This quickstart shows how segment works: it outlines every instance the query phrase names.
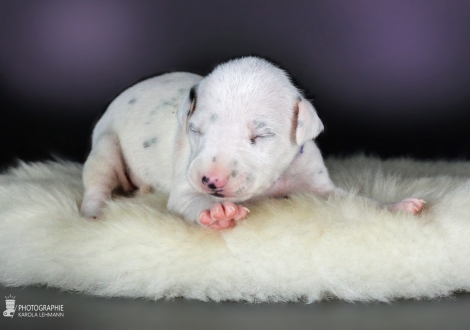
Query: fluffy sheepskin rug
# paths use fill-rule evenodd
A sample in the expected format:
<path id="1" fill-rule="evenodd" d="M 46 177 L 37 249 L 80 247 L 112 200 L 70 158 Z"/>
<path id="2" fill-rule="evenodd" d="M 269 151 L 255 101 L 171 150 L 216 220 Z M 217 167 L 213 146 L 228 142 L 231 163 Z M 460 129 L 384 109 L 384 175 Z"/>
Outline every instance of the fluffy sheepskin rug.
<path id="1" fill-rule="evenodd" d="M 169 214 L 165 209 L 166 197 L 154 194 L 131 198 L 120 197 L 108 204 L 103 220 L 88 220 L 80 217 L 78 209 L 82 198 L 81 165 L 67 162 L 22 164 L 0 176 L 0 283 L 8 286 L 43 285 L 108 297 L 144 297 L 152 299 L 179 297 L 202 300 L 239 300 L 253 302 L 299 301 L 311 302 L 334 297 L 349 301 L 388 301 L 398 298 L 435 298 L 470 289 L 470 163 L 420 162 L 405 160 L 383 161 L 361 157 L 327 160 L 333 181 L 338 185 L 351 191 L 347 197 L 333 197 L 326 201 L 307 195 L 292 196 L 288 199 L 267 200 L 249 206 L 250 216 L 233 229 L 218 231 L 192 226 Z M 427 200 L 424 211 L 417 216 L 390 213 L 371 204 L 357 195 L 364 195 L 386 203 L 417 195 Z"/>

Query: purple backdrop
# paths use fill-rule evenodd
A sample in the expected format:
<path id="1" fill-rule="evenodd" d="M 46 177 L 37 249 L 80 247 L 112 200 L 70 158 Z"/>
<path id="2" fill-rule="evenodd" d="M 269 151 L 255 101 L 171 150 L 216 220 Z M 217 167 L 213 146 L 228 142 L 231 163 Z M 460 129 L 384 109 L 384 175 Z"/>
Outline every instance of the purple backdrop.
<path id="1" fill-rule="evenodd" d="M 83 125 L 98 115 L 115 95 L 138 80 L 164 71 L 185 70 L 205 74 L 216 64 L 229 58 L 251 54 L 267 57 L 287 69 L 318 106 L 321 116 L 340 144 L 345 141 L 340 132 L 351 132 L 365 137 L 364 130 L 376 131 L 378 140 L 395 131 L 428 133 L 438 130 L 450 131 L 468 121 L 470 104 L 470 1 L 463 0 L 445 1 L 438 0 L 350 1 L 228 1 L 140 0 L 77 0 L 73 1 L 53 0 L 20 1 L 0 2 L 0 64 L 1 94 L 5 110 L 58 118 L 88 118 Z M 333 136 L 325 145 L 335 145 Z M 423 135 L 411 139 L 428 139 Z"/>

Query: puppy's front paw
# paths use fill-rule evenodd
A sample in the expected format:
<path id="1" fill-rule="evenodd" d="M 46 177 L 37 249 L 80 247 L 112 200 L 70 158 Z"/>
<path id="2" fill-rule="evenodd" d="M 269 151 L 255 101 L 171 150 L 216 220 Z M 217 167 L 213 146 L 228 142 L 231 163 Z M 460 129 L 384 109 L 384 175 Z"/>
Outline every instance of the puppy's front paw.
<path id="1" fill-rule="evenodd" d="M 104 205 L 103 201 L 99 200 L 85 200 L 82 204 L 80 212 L 84 217 L 91 219 L 97 219 L 100 217 L 101 213 L 101 209 L 102 209 Z"/>
<path id="2" fill-rule="evenodd" d="M 402 212 L 414 214 L 417 214 L 421 212 L 426 202 L 422 199 L 418 198 L 407 198 L 397 203 L 391 204 L 390 203 L 387 207 L 389 211 L 394 212 Z"/>
<path id="3" fill-rule="evenodd" d="M 238 221 L 244 219 L 247 215 L 249 211 L 248 209 L 242 206 L 227 201 L 222 204 L 218 203 L 214 203 L 210 209 L 211 210 L 207 209 L 201 212 L 199 216 L 199 220 L 201 224 L 211 228 L 220 230 L 234 227 Z"/>
<path id="4" fill-rule="evenodd" d="M 102 194 L 85 194 L 81 207 L 80 211 L 83 216 L 90 219 L 98 219 L 102 216 L 102 211 L 107 201 L 111 199 L 110 195 Z"/>

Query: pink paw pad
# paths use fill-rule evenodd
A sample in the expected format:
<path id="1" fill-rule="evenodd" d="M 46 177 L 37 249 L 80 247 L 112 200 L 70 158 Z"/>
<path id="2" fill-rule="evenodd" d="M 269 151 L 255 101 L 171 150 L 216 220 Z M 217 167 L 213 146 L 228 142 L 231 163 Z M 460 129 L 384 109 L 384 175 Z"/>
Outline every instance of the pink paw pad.
<path id="1" fill-rule="evenodd" d="M 222 204 L 218 203 L 214 203 L 210 209 L 205 210 L 200 213 L 199 220 L 201 224 L 211 228 L 219 230 L 231 228 L 235 226 L 239 220 L 243 219 L 248 215 L 249 210 L 243 206 L 237 205 L 231 202 L 225 202 Z"/>
<path id="2" fill-rule="evenodd" d="M 392 212 L 404 212 L 408 213 L 417 214 L 421 212 L 426 202 L 422 199 L 418 198 L 407 198 L 397 203 L 391 204 L 387 206 L 388 210 Z"/>

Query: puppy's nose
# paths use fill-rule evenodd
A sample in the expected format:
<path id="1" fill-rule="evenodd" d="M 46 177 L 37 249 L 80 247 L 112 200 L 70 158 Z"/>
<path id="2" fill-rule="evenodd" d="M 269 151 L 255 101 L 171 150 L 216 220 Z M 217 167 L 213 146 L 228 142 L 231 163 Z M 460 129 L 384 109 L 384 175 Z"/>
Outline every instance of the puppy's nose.
<path id="1" fill-rule="evenodd" d="M 209 189 L 213 190 L 220 189 L 226 186 L 228 179 L 229 178 L 221 176 L 217 176 L 213 175 L 215 176 L 204 176 L 202 177 L 202 181 L 203 185 L 208 187 Z"/>

